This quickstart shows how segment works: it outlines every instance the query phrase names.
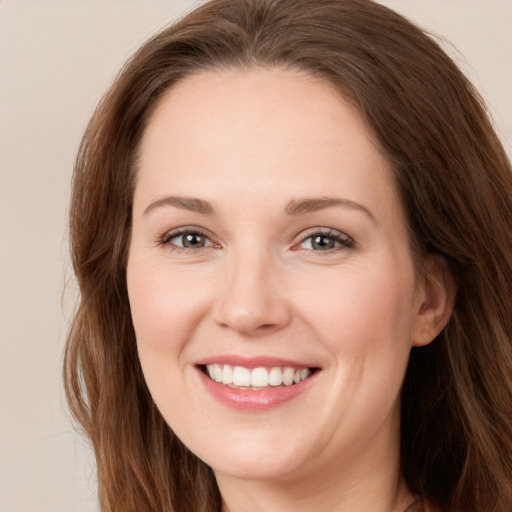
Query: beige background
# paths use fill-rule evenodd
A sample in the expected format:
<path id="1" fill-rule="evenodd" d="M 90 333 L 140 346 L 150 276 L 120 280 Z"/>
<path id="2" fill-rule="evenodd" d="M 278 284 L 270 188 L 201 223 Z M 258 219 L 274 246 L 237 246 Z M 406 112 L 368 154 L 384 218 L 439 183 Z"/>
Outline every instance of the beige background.
<path id="1" fill-rule="evenodd" d="M 94 106 L 124 60 L 144 39 L 194 3 L 189 0 L 101 1 L 0 0 L 0 425 L 0 512 L 91 512 L 96 510 L 93 460 L 86 443 L 73 430 L 67 416 L 60 379 L 60 369 L 64 339 L 73 304 L 74 289 L 72 281 L 63 292 L 70 275 L 66 243 L 66 214 L 72 163 L 80 137 Z M 384 2 L 434 32 L 442 35 L 453 43 L 448 49 L 484 95 L 493 114 L 496 126 L 510 154 L 512 135 L 512 32 L 512 0 L 389 0 Z"/>

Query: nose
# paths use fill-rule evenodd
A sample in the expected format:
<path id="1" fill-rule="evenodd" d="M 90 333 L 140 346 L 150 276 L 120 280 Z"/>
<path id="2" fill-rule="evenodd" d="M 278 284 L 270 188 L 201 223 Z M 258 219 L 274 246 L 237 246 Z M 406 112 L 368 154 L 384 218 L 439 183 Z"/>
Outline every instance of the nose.
<path id="1" fill-rule="evenodd" d="M 263 255 L 241 255 L 234 257 L 227 266 L 223 284 L 221 285 L 213 311 L 214 321 L 223 328 L 228 328 L 246 337 L 259 337 L 279 330 L 285 327 L 291 321 L 291 313 L 290 304 L 285 296 L 277 265 L 272 259 Z"/>

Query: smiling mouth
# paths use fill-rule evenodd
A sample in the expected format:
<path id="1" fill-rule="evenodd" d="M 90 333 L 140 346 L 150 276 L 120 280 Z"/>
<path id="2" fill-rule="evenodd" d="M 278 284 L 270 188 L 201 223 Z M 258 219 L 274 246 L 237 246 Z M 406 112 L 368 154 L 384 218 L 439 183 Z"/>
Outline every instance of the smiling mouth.
<path id="1" fill-rule="evenodd" d="M 247 368 L 242 366 L 235 366 L 227 364 L 208 364 L 201 367 L 203 371 L 210 379 L 214 381 L 235 389 L 248 390 L 262 390 L 274 388 L 292 386 L 304 381 L 310 377 L 319 370 L 319 368 L 297 367 L 282 367 L 278 366 L 268 367 Z"/>

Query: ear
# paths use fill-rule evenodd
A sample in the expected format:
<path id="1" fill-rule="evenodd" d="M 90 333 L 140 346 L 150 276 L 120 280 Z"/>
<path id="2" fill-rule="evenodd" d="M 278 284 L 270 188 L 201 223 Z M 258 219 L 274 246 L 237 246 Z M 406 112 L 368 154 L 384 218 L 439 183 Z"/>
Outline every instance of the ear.
<path id="1" fill-rule="evenodd" d="M 413 322 L 412 335 L 412 346 L 424 346 L 434 340 L 447 324 L 452 314 L 456 293 L 456 285 L 453 276 L 445 259 L 439 255 L 428 255 L 424 262 L 421 276 L 418 284 L 417 297 L 417 311 Z"/>

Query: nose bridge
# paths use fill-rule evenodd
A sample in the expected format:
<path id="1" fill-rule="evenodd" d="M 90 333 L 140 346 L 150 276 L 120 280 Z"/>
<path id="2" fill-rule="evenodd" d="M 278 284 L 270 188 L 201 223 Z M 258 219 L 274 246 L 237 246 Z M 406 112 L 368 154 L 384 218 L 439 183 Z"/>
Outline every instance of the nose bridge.
<path id="1" fill-rule="evenodd" d="M 289 321 L 290 314 L 288 306 L 279 285 L 279 271 L 278 264 L 270 249 L 248 245 L 233 250 L 228 260 L 222 291 L 219 296 L 216 312 L 216 321 L 221 325 L 232 329 L 246 335 L 253 336 L 281 328 Z"/>

